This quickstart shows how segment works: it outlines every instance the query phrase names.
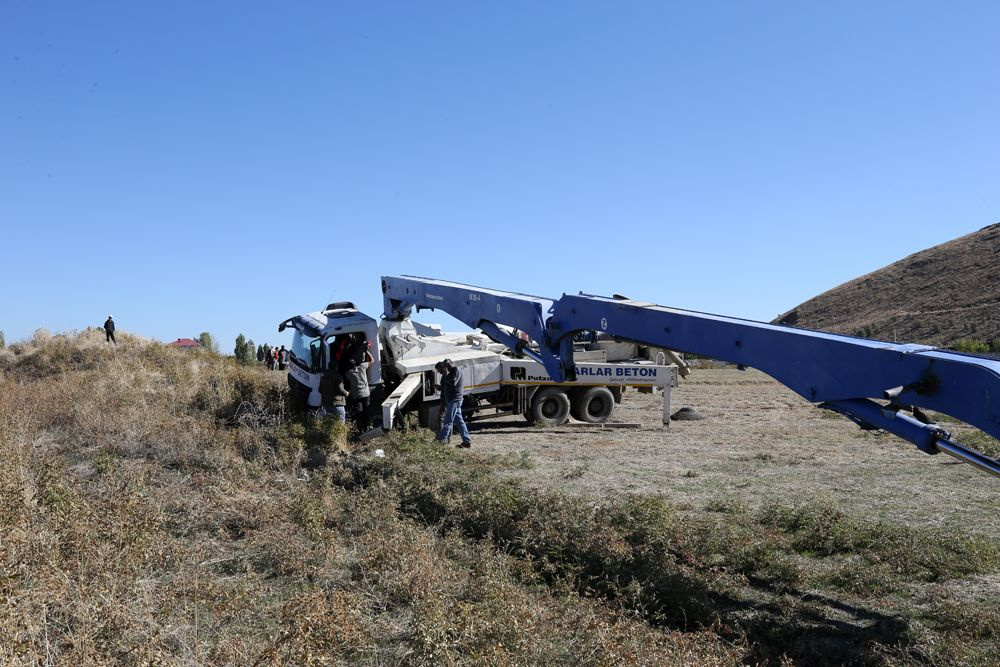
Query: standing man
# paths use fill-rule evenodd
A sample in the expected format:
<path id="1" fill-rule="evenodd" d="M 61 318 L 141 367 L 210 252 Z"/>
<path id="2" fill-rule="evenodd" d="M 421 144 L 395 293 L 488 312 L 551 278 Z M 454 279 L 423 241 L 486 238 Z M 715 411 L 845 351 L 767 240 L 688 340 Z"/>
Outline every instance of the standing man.
<path id="1" fill-rule="evenodd" d="M 435 364 L 436 370 L 442 375 L 441 390 L 441 399 L 444 412 L 443 422 L 437 437 L 438 442 L 445 443 L 449 441 L 454 425 L 457 424 L 462 441 L 458 448 L 471 448 L 471 438 L 461 410 L 464 393 L 464 382 L 461 370 L 452 363 L 449 358 Z"/>
<path id="2" fill-rule="evenodd" d="M 288 352 L 284 346 L 285 345 L 281 345 L 277 355 L 277 359 L 279 366 L 279 371 L 285 371 L 287 367 L 288 359 Z"/>
<path id="3" fill-rule="evenodd" d="M 333 361 L 321 378 L 319 387 L 321 395 L 322 406 L 325 412 L 333 414 L 342 422 L 346 422 L 346 402 L 349 392 L 345 386 L 345 379 Z"/>
<path id="4" fill-rule="evenodd" d="M 359 363 L 353 358 L 348 359 L 347 364 L 349 369 L 346 374 L 349 393 L 347 404 L 347 411 L 355 424 L 359 435 L 368 430 L 368 416 L 370 397 L 370 389 L 368 379 L 368 368 L 374 360 L 371 354 L 366 349 L 363 361 Z"/>
<path id="5" fill-rule="evenodd" d="M 115 328 L 115 324 L 111 315 L 110 314 L 104 324 L 104 328 L 106 333 L 106 342 L 110 342 L 116 345 L 115 334 L 114 336 Z"/>

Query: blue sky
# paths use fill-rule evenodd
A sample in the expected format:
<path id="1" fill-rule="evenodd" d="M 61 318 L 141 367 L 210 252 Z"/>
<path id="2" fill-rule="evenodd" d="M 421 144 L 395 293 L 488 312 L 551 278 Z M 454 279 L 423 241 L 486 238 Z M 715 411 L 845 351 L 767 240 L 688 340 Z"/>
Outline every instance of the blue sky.
<path id="1" fill-rule="evenodd" d="M 278 321 L 336 300 L 352 300 L 372 316 L 381 313 L 379 275 L 408 273 L 554 297 L 566 292 L 618 293 L 666 305 L 765 320 L 849 279 L 1000 220 L 1000 5 L 992 2 L 550 2 L 47 3 L 10 0 L 0 5 L 0 296 L 0 326 L 9 342 L 27 337 L 39 326 L 60 332 L 99 324 L 112 312 L 122 329 L 167 341 L 210 330 L 228 351 L 239 331 L 259 342 L 288 342 L 275 332 Z"/>

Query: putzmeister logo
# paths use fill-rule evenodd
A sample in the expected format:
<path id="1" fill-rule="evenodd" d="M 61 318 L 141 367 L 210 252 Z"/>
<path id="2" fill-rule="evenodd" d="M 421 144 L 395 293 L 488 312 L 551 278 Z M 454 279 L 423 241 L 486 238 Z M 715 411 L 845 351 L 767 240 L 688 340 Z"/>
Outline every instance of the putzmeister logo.
<path id="1" fill-rule="evenodd" d="M 526 369 L 523 367 L 511 367 L 510 372 L 510 380 L 519 380 L 523 381 L 526 380 Z"/>

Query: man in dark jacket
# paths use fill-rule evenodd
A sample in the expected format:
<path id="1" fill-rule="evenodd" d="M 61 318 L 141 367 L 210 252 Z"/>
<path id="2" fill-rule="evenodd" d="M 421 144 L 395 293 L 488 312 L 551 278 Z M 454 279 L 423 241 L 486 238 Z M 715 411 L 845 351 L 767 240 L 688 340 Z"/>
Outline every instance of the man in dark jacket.
<path id="1" fill-rule="evenodd" d="M 106 342 L 110 342 L 116 344 L 114 333 L 115 329 L 115 324 L 111 315 L 110 314 L 104 324 L 104 328 L 106 332 Z"/>
<path id="2" fill-rule="evenodd" d="M 347 360 L 348 370 L 345 374 L 346 382 L 349 393 L 347 401 L 347 413 L 355 424 L 358 434 L 363 434 L 369 429 L 370 388 L 368 376 L 369 368 L 374 361 L 372 355 L 366 350 L 364 354 L 364 360 L 359 363 L 352 357 Z"/>
<path id="3" fill-rule="evenodd" d="M 436 369 L 441 375 L 441 400 L 444 413 L 443 422 L 437 437 L 438 442 L 447 443 L 456 424 L 463 442 L 456 447 L 465 448 L 471 447 L 471 438 L 461 411 L 464 393 L 464 380 L 460 369 L 453 364 L 449 358 L 434 365 Z"/>
<path id="4" fill-rule="evenodd" d="M 342 422 L 346 422 L 346 400 L 349 395 L 349 391 L 345 386 L 345 379 L 333 362 L 321 378 L 319 386 L 321 397 L 322 406 L 325 412 L 333 414 Z"/>

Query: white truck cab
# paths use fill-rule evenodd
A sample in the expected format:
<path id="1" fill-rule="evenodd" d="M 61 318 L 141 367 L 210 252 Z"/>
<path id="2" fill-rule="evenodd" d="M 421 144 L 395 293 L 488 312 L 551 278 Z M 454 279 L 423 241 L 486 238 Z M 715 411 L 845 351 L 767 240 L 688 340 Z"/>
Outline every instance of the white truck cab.
<path id="1" fill-rule="evenodd" d="M 291 327 L 294 332 L 289 358 L 289 385 L 294 397 L 310 407 L 317 408 L 321 405 L 319 380 L 334 358 L 338 347 L 358 334 L 369 344 L 369 348 L 376 361 L 369 369 L 369 383 L 374 386 L 383 382 L 378 347 L 378 325 L 374 319 L 357 310 L 352 302 L 338 302 L 329 305 L 322 311 L 297 316 L 287 319 L 279 325 L 279 332 Z"/>

